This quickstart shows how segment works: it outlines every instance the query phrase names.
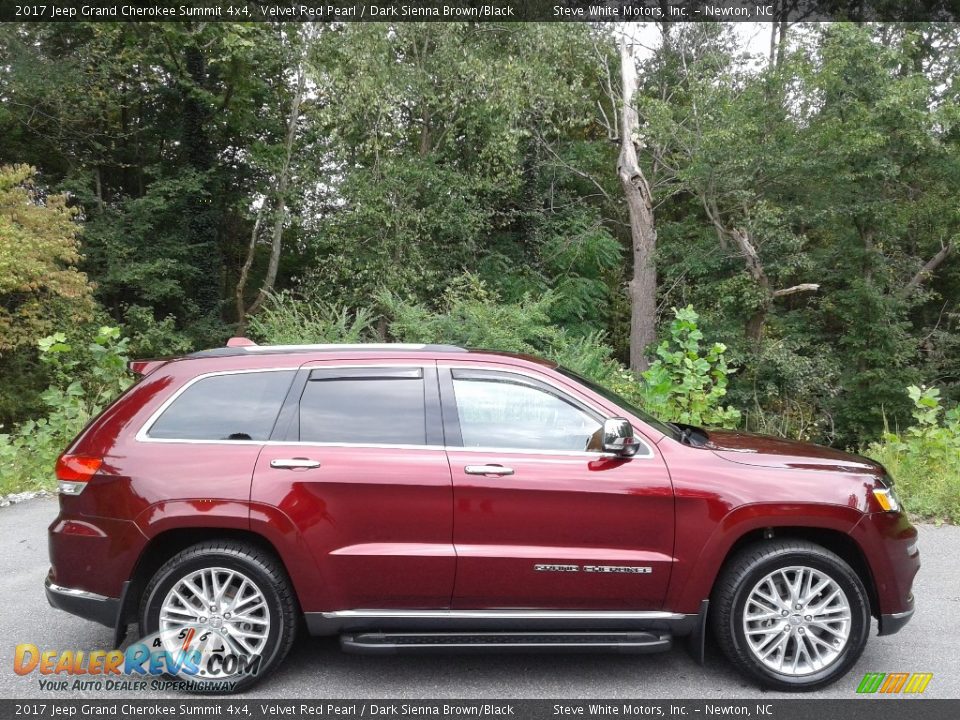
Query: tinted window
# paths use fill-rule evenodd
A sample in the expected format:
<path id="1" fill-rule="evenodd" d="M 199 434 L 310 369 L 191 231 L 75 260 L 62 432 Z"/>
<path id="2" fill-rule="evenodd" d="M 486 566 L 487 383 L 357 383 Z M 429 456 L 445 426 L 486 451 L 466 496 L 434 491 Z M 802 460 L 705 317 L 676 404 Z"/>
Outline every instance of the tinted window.
<path id="1" fill-rule="evenodd" d="M 630 402 L 620 395 L 605 387 L 568 369 L 561 366 L 556 368 L 557 371 L 584 385 L 606 399 L 623 408 L 666 435 L 678 439 L 679 435 L 678 429 L 659 420 Z"/>
<path id="2" fill-rule="evenodd" d="M 584 451 L 591 436 L 600 428 L 600 422 L 584 411 L 557 395 L 521 382 L 512 382 L 505 375 L 503 379 L 485 378 L 455 378 L 453 382 L 463 443 L 464 447 L 478 447 Z"/>
<path id="3" fill-rule="evenodd" d="M 287 371 L 256 372 L 221 375 L 204 378 L 191 385 L 166 409 L 149 430 L 148 437 L 166 439 L 220 440 L 267 440 L 294 374 L 293 370 Z"/>
<path id="4" fill-rule="evenodd" d="M 415 377 L 356 377 L 309 380 L 301 397 L 299 422 L 301 442 L 426 445 L 426 417 L 422 374 L 418 371 L 407 373 Z"/>

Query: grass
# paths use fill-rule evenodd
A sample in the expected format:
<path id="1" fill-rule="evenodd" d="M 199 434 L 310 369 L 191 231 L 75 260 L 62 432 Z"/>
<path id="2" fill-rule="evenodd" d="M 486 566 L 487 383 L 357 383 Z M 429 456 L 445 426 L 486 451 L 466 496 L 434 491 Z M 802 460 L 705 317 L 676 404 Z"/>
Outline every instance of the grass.
<path id="1" fill-rule="evenodd" d="M 960 525 L 960 449 L 943 448 L 912 438 L 906 441 L 896 438 L 873 444 L 864 453 L 884 465 L 894 480 L 897 493 L 909 513 L 918 518 L 935 522 L 946 522 Z"/>

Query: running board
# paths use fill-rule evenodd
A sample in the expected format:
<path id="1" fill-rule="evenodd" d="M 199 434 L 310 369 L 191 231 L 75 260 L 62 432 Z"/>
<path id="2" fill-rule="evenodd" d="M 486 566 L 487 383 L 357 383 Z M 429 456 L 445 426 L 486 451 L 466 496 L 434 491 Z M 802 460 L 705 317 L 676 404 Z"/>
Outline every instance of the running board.
<path id="1" fill-rule="evenodd" d="M 539 651 L 570 652 L 613 652 L 629 654 L 643 654 L 670 650 L 672 646 L 672 635 L 661 632 L 543 632 L 521 633 L 495 632 L 459 633 L 445 632 L 396 633 L 364 632 L 343 634 L 339 637 L 343 651 L 359 654 L 381 654 L 448 652 L 535 652 Z"/>

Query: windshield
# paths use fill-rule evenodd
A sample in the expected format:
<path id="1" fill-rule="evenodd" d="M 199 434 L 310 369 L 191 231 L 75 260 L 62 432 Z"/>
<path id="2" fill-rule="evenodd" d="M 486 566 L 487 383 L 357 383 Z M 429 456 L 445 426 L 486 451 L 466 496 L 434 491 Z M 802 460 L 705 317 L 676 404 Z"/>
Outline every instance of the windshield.
<path id="1" fill-rule="evenodd" d="M 621 407 L 642 420 L 649 425 L 666 435 L 676 440 L 679 436 L 677 428 L 659 420 L 611 390 L 569 369 L 559 366 L 555 369 L 562 374 L 584 385 L 599 395 Z"/>

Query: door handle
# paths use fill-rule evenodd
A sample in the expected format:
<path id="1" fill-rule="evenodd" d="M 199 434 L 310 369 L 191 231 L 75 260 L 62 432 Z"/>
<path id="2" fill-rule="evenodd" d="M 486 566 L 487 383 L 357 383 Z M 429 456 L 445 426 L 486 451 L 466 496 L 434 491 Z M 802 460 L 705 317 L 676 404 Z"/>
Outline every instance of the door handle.
<path id="1" fill-rule="evenodd" d="M 464 467 L 464 472 L 469 475 L 481 475 L 506 476 L 514 474 L 514 469 L 500 465 L 492 464 L 490 465 L 469 465 Z"/>
<path id="2" fill-rule="evenodd" d="M 270 467 L 277 469 L 310 469 L 320 467 L 321 462 L 306 458 L 278 458 L 270 461 Z"/>

